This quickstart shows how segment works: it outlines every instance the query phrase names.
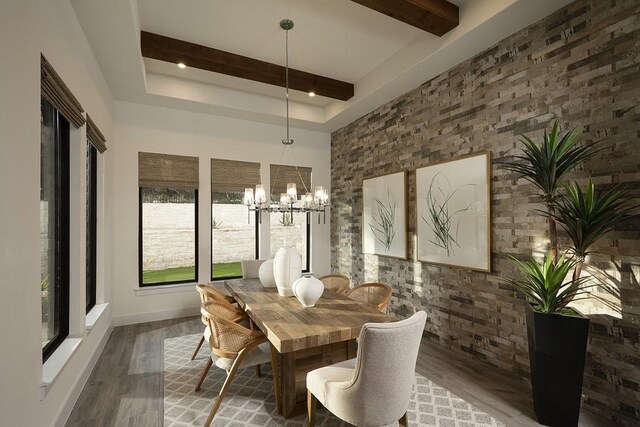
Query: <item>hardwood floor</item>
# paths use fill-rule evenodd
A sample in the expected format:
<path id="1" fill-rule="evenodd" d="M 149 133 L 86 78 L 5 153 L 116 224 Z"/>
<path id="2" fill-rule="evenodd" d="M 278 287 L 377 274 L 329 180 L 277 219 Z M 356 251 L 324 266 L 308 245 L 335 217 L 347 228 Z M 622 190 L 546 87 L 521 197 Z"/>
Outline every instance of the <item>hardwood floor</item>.
<path id="1" fill-rule="evenodd" d="M 162 426 L 163 418 L 163 345 L 164 339 L 202 331 L 202 325 L 198 317 L 192 317 L 119 327 L 115 328 L 72 412 L 66 425 L 70 427 L 85 426 L 129 426 L 133 427 Z M 510 426 L 538 426 L 535 421 L 527 386 L 516 380 L 495 372 L 491 368 L 477 362 L 470 361 L 423 340 L 416 371 Z M 610 424 L 584 409 L 581 414 L 580 426 L 606 426 Z"/>

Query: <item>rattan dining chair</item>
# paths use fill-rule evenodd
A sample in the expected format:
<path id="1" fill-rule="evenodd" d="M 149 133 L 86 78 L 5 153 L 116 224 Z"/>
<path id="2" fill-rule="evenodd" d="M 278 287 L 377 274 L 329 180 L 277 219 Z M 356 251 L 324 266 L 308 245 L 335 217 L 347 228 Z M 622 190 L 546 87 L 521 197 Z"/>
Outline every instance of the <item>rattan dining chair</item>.
<path id="1" fill-rule="evenodd" d="M 306 377 L 307 392 L 308 426 L 313 427 L 315 423 L 316 400 L 320 402 L 325 408 L 342 420 L 357 426 L 392 425 L 399 421 L 399 426 L 407 426 L 407 412 L 413 387 L 415 382 L 415 367 L 427 315 L 421 310 L 408 319 L 390 323 L 366 323 L 362 328 L 356 358 L 310 371 Z"/>
<path id="2" fill-rule="evenodd" d="M 200 296 L 201 304 L 210 301 L 218 301 L 229 304 L 235 302 L 234 298 L 228 295 L 223 294 L 212 286 L 205 284 L 197 284 L 196 289 Z M 203 317 L 201 317 L 201 322 L 205 325 L 205 329 L 201 338 L 192 356 L 191 360 L 194 360 L 198 353 L 204 341 L 208 341 L 211 332 L 208 329 L 208 321 Z M 238 321 L 246 320 L 249 317 L 241 310 L 239 310 Z"/>
<path id="3" fill-rule="evenodd" d="M 369 305 L 384 313 L 387 313 L 388 304 L 392 295 L 392 288 L 387 284 L 379 282 L 371 282 L 362 284 L 361 284 L 347 291 L 345 295 L 352 299 Z"/>
<path id="4" fill-rule="evenodd" d="M 223 399 L 239 368 L 244 368 L 254 366 L 272 361 L 272 355 L 269 342 L 262 332 L 249 329 L 234 321 L 237 312 L 235 307 L 216 301 L 202 303 L 201 311 L 202 316 L 207 319 L 208 325 L 211 332 L 209 343 L 211 355 L 196 387 L 196 391 L 199 390 L 212 364 L 226 371 L 227 377 L 216 399 L 204 427 L 210 426 Z M 276 374 L 274 368 L 274 385 L 276 382 Z"/>
<path id="5" fill-rule="evenodd" d="M 350 280 L 347 276 L 339 274 L 329 274 L 319 278 L 323 283 L 326 289 L 328 289 L 340 294 L 344 294 L 348 289 L 350 285 Z"/>

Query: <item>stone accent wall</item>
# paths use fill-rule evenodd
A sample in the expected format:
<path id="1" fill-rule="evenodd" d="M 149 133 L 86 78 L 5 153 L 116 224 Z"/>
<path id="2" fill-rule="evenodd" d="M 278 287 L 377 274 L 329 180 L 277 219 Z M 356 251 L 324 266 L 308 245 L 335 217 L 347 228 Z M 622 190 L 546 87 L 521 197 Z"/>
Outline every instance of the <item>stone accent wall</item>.
<path id="1" fill-rule="evenodd" d="M 426 310 L 428 318 L 425 334 L 436 343 L 527 380 L 529 367 L 523 301 L 501 283 L 500 278 L 515 273 L 506 255 L 525 255 L 546 250 L 546 222 L 533 211 L 539 207 L 532 186 L 497 167 L 495 162 L 518 153 L 517 135 L 525 133 L 538 140 L 551 120 L 557 117 L 563 130 L 584 125 L 586 142 L 607 137 L 606 150 L 573 175 L 583 183 L 590 173 L 601 188 L 624 182 L 640 197 L 640 2 L 634 1 L 579 0 L 381 107 L 332 134 L 332 200 L 331 221 L 332 270 L 350 275 L 355 283 L 373 280 L 388 282 L 394 289 L 391 311 L 403 318 L 416 310 Z M 485 150 L 492 151 L 492 274 L 414 262 L 415 256 L 415 168 L 431 163 Z M 622 318 L 593 314 L 583 393 L 587 405 L 623 425 L 637 425 L 640 412 L 640 222 L 633 221 L 608 235 L 597 248 L 601 253 L 593 256 L 589 265 L 602 268 L 622 290 Z M 362 254 L 362 179 L 402 170 L 409 171 L 408 183 L 410 252 L 407 261 Z"/>

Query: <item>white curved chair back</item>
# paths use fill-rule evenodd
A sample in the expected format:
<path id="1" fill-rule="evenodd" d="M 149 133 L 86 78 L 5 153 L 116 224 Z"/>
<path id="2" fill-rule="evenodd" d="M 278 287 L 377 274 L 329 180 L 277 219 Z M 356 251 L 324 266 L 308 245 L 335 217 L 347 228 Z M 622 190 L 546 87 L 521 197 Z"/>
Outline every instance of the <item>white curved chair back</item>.
<path id="1" fill-rule="evenodd" d="M 364 325 L 360 334 L 355 368 L 351 386 L 354 393 L 359 394 L 360 408 L 352 408 L 352 411 L 361 412 L 353 418 L 363 421 L 361 425 L 382 425 L 393 424 L 406 413 L 415 381 L 415 368 L 422 335 L 427 317 L 423 310 L 407 319 L 392 323 L 369 323 Z"/>
<path id="2" fill-rule="evenodd" d="M 241 260 L 242 276 L 244 279 L 248 279 L 259 278 L 259 269 L 262 264 L 265 260 L 262 259 L 258 260 Z"/>

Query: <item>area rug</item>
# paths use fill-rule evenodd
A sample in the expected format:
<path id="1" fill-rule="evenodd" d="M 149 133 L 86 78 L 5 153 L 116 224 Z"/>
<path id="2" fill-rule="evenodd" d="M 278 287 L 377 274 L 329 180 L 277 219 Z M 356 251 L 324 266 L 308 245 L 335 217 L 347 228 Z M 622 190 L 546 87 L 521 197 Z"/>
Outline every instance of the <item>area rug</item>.
<path id="1" fill-rule="evenodd" d="M 164 340 L 164 425 L 168 427 L 203 426 L 214 399 L 224 382 L 227 374 L 213 365 L 199 393 L 194 390 L 210 351 L 204 345 L 195 360 L 189 360 L 201 335 L 193 334 Z M 270 365 L 262 365 L 262 377 L 257 377 L 253 368 L 239 370 L 213 422 L 213 426 L 225 427 L 264 426 L 306 426 L 306 414 L 287 420 L 277 414 Z M 421 375 L 416 375 L 417 384 L 411 399 L 408 415 L 410 425 L 463 427 L 480 426 L 505 426 L 500 422 Z M 316 426 L 321 427 L 340 427 L 349 425 L 341 421 L 318 405 Z"/>

